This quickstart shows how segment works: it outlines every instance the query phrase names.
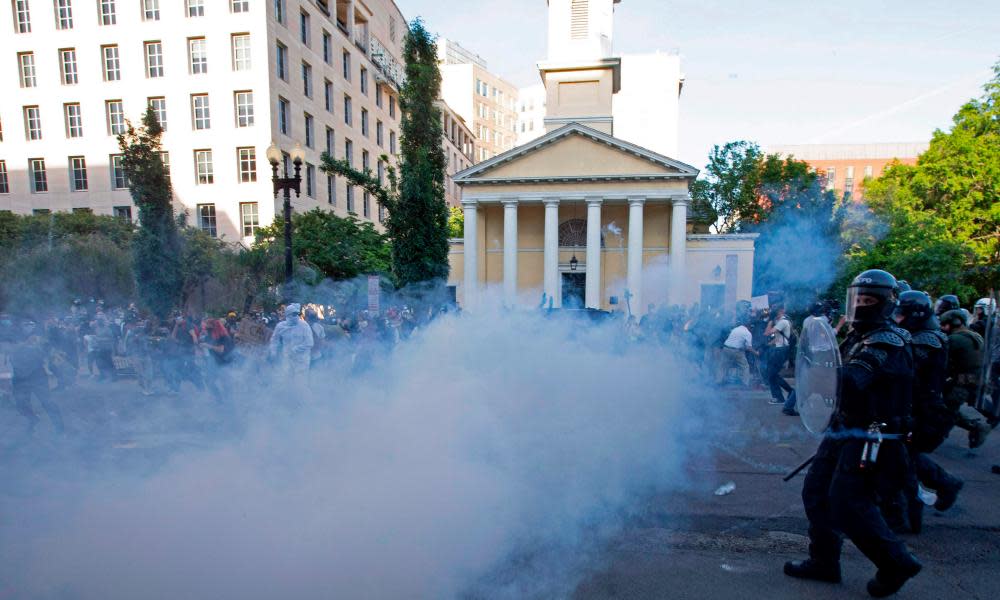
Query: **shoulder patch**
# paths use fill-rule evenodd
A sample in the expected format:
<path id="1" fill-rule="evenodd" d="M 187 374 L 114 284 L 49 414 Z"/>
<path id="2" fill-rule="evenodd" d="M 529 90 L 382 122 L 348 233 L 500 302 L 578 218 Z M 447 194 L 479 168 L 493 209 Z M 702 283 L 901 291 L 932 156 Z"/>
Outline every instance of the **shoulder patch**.
<path id="1" fill-rule="evenodd" d="M 876 345 L 888 345 L 896 347 L 905 347 L 908 340 L 893 329 L 881 329 L 871 333 L 863 338 L 862 343 L 867 346 Z"/>
<path id="2" fill-rule="evenodd" d="M 938 332 L 925 330 L 918 332 L 914 335 L 912 340 L 914 345 L 927 346 L 934 348 L 942 348 L 943 344 L 942 339 L 937 334 Z"/>

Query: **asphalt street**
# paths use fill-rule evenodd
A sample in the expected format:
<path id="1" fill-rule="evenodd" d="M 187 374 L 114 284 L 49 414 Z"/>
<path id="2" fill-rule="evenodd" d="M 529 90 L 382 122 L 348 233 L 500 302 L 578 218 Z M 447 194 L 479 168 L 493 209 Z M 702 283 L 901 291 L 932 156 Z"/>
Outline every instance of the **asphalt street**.
<path id="1" fill-rule="evenodd" d="M 713 458 L 691 469 L 689 480 L 693 482 L 685 492 L 655 499 L 643 514 L 605 550 L 601 566 L 577 587 L 574 600 L 621 599 L 787 599 L 868 598 L 865 587 L 875 568 L 847 541 L 843 558 L 843 584 L 835 585 L 795 580 L 782 575 L 784 561 L 807 556 L 807 523 L 800 497 L 803 474 L 785 484 L 781 477 L 812 454 L 817 442 L 795 418 L 782 415 L 779 406 L 767 405 L 767 392 L 732 392 L 719 399 L 731 406 L 724 439 L 715 445 Z M 957 504 L 945 514 L 927 508 L 923 534 L 904 537 L 908 545 L 924 564 L 924 571 L 901 590 L 899 598 L 982 600 L 1000 598 L 1000 512 L 995 505 L 1000 497 L 1000 475 L 991 474 L 990 465 L 1000 463 L 1000 432 L 995 433 L 982 447 L 969 451 L 965 431 L 955 429 L 935 457 L 950 472 L 966 480 Z M 730 481 L 736 485 L 730 494 L 718 496 L 713 492 Z"/>

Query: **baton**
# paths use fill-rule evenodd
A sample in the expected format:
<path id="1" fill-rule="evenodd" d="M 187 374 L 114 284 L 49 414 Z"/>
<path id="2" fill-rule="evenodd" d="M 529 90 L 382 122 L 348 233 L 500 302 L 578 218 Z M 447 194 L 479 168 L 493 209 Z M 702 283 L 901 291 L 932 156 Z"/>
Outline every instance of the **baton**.
<path id="1" fill-rule="evenodd" d="M 813 455 L 793 470 L 790 473 L 783 477 L 783 481 L 786 482 L 790 481 L 794 477 L 813 462 L 816 456 Z"/>

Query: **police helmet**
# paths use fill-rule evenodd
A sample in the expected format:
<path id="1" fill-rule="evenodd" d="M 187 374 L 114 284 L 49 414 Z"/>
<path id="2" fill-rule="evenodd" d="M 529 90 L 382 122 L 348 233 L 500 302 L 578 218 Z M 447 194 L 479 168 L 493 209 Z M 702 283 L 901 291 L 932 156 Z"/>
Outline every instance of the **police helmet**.
<path id="1" fill-rule="evenodd" d="M 898 280 L 897 283 L 900 294 L 913 290 L 912 289 L 911 285 L 905 280 Z"/>
<path id="2" fill-rule="evenodd" d="M 994 299 L 990 298 L 981 298 L 974 304 L 974 309 L 981 310 L 984 314 L 986 313 L 993 314 L 996 310 L 996 303 Z"/>
<path id="3" fill-rule="evenodd" d="M 941 324 L 953 327 L 964 327 L 968 325 L 969 319 L 967 313 L 961 309 L 953 309 L 942 313 L 939 317 Z"/>
<path id="4" fill-rule="evenodd" d="M 940 297 L 937 302 L 936 309 L 936 314 L 940 316 L 949 311 L 960 308 L 959 300 L 956 295 L 948 294 Z"/>
<path id="5" fill-rule="evenodd" d="M 899 301 L 895 313 L 903 318 L 902 324 L 905 326 L 925 323 L 929 319 L 934 316 L 932 305 L 930 298 L 925 292 L 912 290 L 902 292 L 899 297 Z"/>
<path id="6" fill-rule="evenodd" d="M 855 328 L 880 325 L 885 322 L 893 313 L 896 307 L 898 285 L 894 276 L 883 270 L 871 269 L 858 274 L 848 287 L 847 300 L 847 319 Z"/>

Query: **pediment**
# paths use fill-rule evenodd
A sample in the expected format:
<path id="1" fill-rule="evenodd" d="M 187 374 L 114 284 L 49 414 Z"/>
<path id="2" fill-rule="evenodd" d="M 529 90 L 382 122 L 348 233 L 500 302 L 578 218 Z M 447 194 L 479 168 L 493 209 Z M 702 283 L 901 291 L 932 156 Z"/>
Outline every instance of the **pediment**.
<path id="1" fill-rule="evenodd" d="M 456 174 L 455 180 L 462 183 L 505 181 L 510 182 L 523 181 L 601 179 L 640 179 L 695 178 L 698 172 L 695 168 L 577 123 L 572 123 L 530 142 Z"/>

